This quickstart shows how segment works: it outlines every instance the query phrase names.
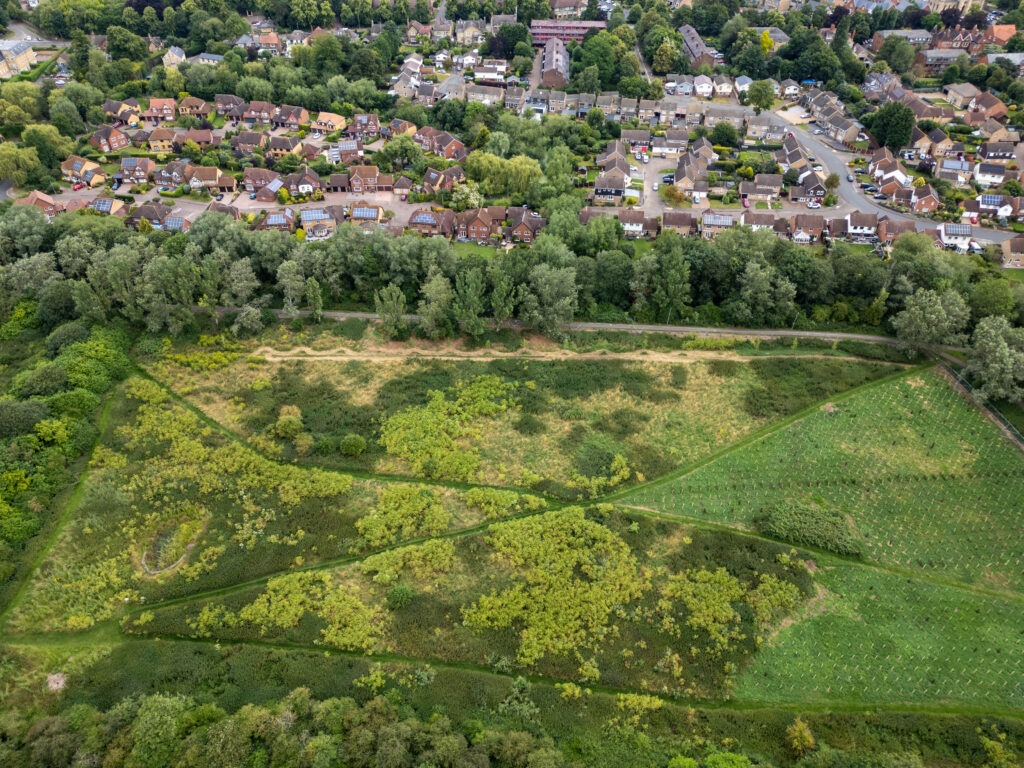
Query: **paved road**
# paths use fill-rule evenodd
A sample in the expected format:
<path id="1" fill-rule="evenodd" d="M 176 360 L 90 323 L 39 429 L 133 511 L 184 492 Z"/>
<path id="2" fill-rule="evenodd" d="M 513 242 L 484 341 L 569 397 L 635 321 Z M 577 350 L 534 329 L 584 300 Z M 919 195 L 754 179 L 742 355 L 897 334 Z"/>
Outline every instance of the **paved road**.
<path id="1" fill-rule="evenodd" d="M 9 29 L 10 33 L 7 38 L 11 40 L 26 40 L 32 37 L 31 41 L 35 47 L 65 48 L 71 44 L 68 40 L 44 39 L 44 35 L 42 31 L 25 21 L 15 21 L 9 24 Z"/>
<path id="2" fill-rule="evenodd" d="M 892 220 L 913 221 L 919 229 L 937 226 L 937 222 L 926 218 L 897 212 L 883 206 L 862 191 L 856 182 L 847 182 L 846 177 L 850 170 L 846 164 L 857 155 L 851 152 L 838 150 L 822 136 L 815 135 L 810 131 L 795 129 L 794 133 L 797 138 L 827 171 L 837 173 L 840 178 L 840 185 L 836 192 L 841 201 L 837 208 L 828 210 L 845 214 L 854 211 L 873 212 L 880 216 L 886 215 Z M 976 239 L 999 243 L 1016 236 L 1015 232 L 984 228 L 975 228 Z"/>
<path id="3" fill-rule="evenodd" d="M 635 49 L 635 53 L 637 57 L 645 79 L 649 81 L 653 79 L 652 73 L 645 60 L 639 47 L 638 43 Z"/>

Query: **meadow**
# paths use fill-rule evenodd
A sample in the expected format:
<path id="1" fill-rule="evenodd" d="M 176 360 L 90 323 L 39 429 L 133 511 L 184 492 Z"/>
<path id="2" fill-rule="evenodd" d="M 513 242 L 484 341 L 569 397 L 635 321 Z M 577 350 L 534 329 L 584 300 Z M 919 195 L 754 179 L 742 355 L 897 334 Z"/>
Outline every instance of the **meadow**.
<path id="1" fill-rule="evenodd" d="M 845 750 L 851 765 L 981 765 L 986 759 L 979 733 L 1024 740 L 1024 543 L 1024 462 L 1019 449 L 936 368 L 906 365 L 884 348 L 577 334 L 560 345 L 512 337 L 481 346 L 380 343 L 360 324 L 326 333 L 273 329 L 258 340 L 237 342 L 221 334 L 175 345 L 144 336 L 131 353 L 140 367 L 110 389 L 77 482 L 62 492 L 15 600 L 0 620 L 0 705 L 54 708 L 77 704 L 106 708 L 131 695 L 186 695 L 232 710 L 283 699 L 300 686 L 316 698 L 349 697 L 368 707 L 381 695 L 407 715 L 449 717 L 468 733 L 499 727 L 555 739 L 563 754 L 590 764 L 660 766 L 685 753 L 725 767 L 734 748 L 771 765 L 794 764 L 786 730 L 798 712 L 819 740 L 818 764 L 828 765 L 832 748 Z M 0 370 L 11 388 L 36 364 L 37 350 Z"/>
<path id="2" fill-rule="evenodd" d="M 1019 535 L 1024 523 L 1024 468 L 1019 449 L 938 371 L 933 370 L 888 381 L 836 403 L 825 403 L 814 413 L 681 475 L 653 483 L 623 497 L 624 503 L 734 526 L 840 554 L 855 555 L 876 563 L 925 572 L 932 576 L 1016 592 L 1024 585 L 1024 542 Z M 805 514 L 794 518 L 794 508 L 802 508 Z"/>
<path id="3" fill-rule="evenodd" d="M 725 343 L 722 350 L 685 349 L 573 352 L 538 340 L 514 353 L 456 348 L 425 349 L 323 338 L 279 337 L 243 348 L 210 337 L 202 347 L 181 351 L 166 346 L 143 359 L 152 375 L 181 394 L 210 417 L 273 456 L 345 471 L 423 477 L 526 488 L 564 499 L 592 496 L 609 488 L 654 477 L 708 455 L 776 419 L 796 413 L 818 401 L 901 370 L 887 361 L 834 358 L 823 354 L 763 355 L 740 355 Z M 438 421 L 430 393 L 442 393 L 451 411 L 459 386 L 491 376 L 507 387 L 507 406 L 458 427 Z M 404 420 L 432 426 L 426 431 L 451 435 L 440 456 L 412 458 L 383 439 L 391 424 Z M 283 412 L 297 408 L 301 418 L 299 440 L 276 429 Z M 469 470 L 464 459 L 448 463 L 450 452 L 472 453 Z M 357 452 L 346 449 L 346 439 L 365 447 Z M 458 462 L 459 470 L 438 466 Z"/>

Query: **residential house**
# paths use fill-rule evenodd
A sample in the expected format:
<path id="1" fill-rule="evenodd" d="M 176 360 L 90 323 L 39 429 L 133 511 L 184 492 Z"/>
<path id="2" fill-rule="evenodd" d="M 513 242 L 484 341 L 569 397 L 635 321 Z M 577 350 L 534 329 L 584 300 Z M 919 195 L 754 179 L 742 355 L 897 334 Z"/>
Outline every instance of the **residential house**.
<path id="1" fill-rule="evenodd" d="M 88 209 L 105 215 L 109 215 L 121 218 L 125 216 L 127 212 L 125 205 L 122 201 L 109 197 L 101 196 L 89 202 L 87 206 Z"/>
<path id="2" fill-rule="evenodd" d="M 1006 170 L 1005 166 L 999 164 L 983 162 L 977 162 L 974 167 L 973 176 L 976 183 L 983 188 L 1000 185 L 1005 181 Z"/>
<path id="3" fill-rule="evenodd" d="M 617 203 L 625 194 L 630 185 L 630 177 L 620 169 L 612 168 L 599 174 L 595 181 L 593 200 L 595 201 L 612 202 Z"/>
<path id="4" fill-rule="evenodd" d="M 456 228 L 456 216 L 453 211 L 446 209 L 436 209 L 422 208 L 413 212 L 408 223 L 408 227 L 425 236 L 439 236 L 450 238 L 454 236 Z"/>
<path id="5" fill-rule="evenodd" d="M 378 226 L 385 220 L 385 211 L 381 206 L 372 204 L 365 201 L 358 201 L 349 208 L 347 213 L 349 221 L 355 225 L 363 227 L 371 227 Z"/>
<path id="6" fill-rule="evenodd" d="M 337 220 L 326 208 L 319 207 L 315 208 L 299 210 L 299 223 L 304 233 L 306 242 L 313 242 L 326 240 L 333 236 L 337 227 Z"/>
<path id="7" fill-rule="evenodd" d="M 344 116 L 329 112 L 320 112 L 317 117 L 311 124 L 311 133 L 314 138 L 318 138 L 324 135 L 333 133 L 344 129 L 347 124 Z"/>
<path id="8" fill-rule="evenodd" d="M 879 241 L 887 246 L 892 244 L 900 235 L 907 233 L 916 233 L 916 226 L 913 221 L 892 219 L 887 216 L 883 216 L 878 220 L 877 233 Z"/>
<path id="9" fill-rule="evenodd" d="M 780 85 L 783 97 L 787 99 L 795 99 L 799 97 L 800 91 L 800 86 L 795 80 L 789 79 L 781 81 Z"/>
<path id="10" fill-rule="evenodd" d="M 914 61 L 914 65 L 922 68 L 930 75 L 939 75 L 951 64 L 964 54 L 963 50 L 953 49 L 929 49 L 927 50 L 919 51 Z"/>
<path id="11" fill-rule="evenodd" d="M 949 182 L 958 188 L 966 188 L 973 177 L 973 165 L 969 160 L 950 159 L 940 159 L 936 174 L 938 178 L 942 179 Z"/>
<path id="12" fill-rule="evenodd" d="M 278 136 L 272 136 L 266 141 L 265 151 L 265 155 L 273 160 L 277 160 L 289 154 L 298 154 L 301 148 L 302 143 L 300 139 L 294 137 Z"/>
<path id="13" fill-rule="evenodd" d="M 538 213 L 530 210 L 525 205 L 520 207 L 508 207 L 506 214 L 508 225 L 506 233 L 506 241 L 528 244 L 532 243 L 547 223 Z"/>
<path id="14" fill-rule="evenodd" d="M 257 201 L 272 204 L 277 203 L 279 198 L 279 192 L 284 189 L 282 177 L 278 176 L 267 182 L 262 188 L 255 191 Z"/>
<path id="15" fill-rule="evenodd" d="M 714 91 L 714 81 L 705 75 L 699 75 L 694 78 L 694 93 L 701 98 L 712 98 Z"/>
<path id="16" fill-rule="evenodd" d="M 551 38 L 544 46 L 541 59 L 541 85 L 550 88 L 564 88 L 570 79 L 570 58 L 564 42 L 558 38 Z"/>
<path id="17" fill-rule="evenodd" d="M 146 221 L 152 229 L 160 231 L 164 229 L 165 222 L 172 212 L 172 209 L 158 202 L 145 204 L 140 206 L 130 213 L 126 221 L 128 227 L 134 229 L 138 229 L 141 222 Z"/>
<path id="18" fill-rule="evenodd" d="M 971 224 L 943 222 L 938 225 L 939 240 L 944 248 L 955 250 L 962 253 L 968 249 L 972 238 L 973 230 Z"/>
<path id="19" fill-rule="evenodd" d="M 790 220 L 790 227 L 793 241 L 799 244 L 807 245 L 814 244 L 819 242 L 825 230 L 825 221 L 823 216 L 816 214 L 794 214 Z"/>
<path id="20" fill-rule="evenodd" d="M 245 102 L 243 99 L 233 94 L 216 94 L 214 98 L 214 109 L 218 116 L 227 116 L 233 111 L 239 108 L 244 108 Z"/>
<path id="21" fill-rule="evenodd" d="M 259 231 L 276 231 L 290 234 L 294 231 L 296 223 L 295 214 L 293 209 L 288 207 L 267 211 L 258 218 L 253 228 Z"/>
<path id="22" fill-rule="evenodd" d="M 965 211 L 967 207 L 966 203 L 972 202 L 976 203 L 977 214 L 982 214 L 997 219 L 1007 219 L 1018 216 L 1019 210 L 1019 199 L 1008 195 L 996 194 L 983 194 L 976 197 L 974 201 L 965 201 Z M 977 217 L 972 217 L 975 221 Z"/>
<path id="23" fill-rule="evenodd" d="M 429 40 L 431 32 L 431 25 L 422 23 L 412 18 L 408 23 L 405 35 L 406 41 L 412 45 L 416 45 L 421 40 Z"/>
<path id="24" fill-rule="evenodd" d="M 774 231 L 776 222 L 776 215 L 770 212 L 761 212 L 745 210 L 741 213 L 740 220 L 741 225 L 749 227 L 754 231 L 769 230 Z"/>
<path id="25" fill-rule="evenodd" d="M 0 79 L 11 77 L 29 70 L 37 63 L 36 53 L 30 43 L 17 40 L 1 40 L 0 45 Z"/>
<path id="26" fill-rule="evenodd" d="M 1006 240 L 1002 244 L 1002 267 L 1015 269 L 1024 268 L 1024 237 L 1020 236 Z"/>
<path id="27" fill-rule="evenodd" d="M 695 70 L 705 65 L 713 66 L 717 63 L 714 54 L 694 27 L 690 25 L 683 25 L 678 31 L 682 38 L 683 47 L 682 53 L 690 64 L 691 70 Z"/>
<path id="28" fill-rule="evenodd" d="M 170 154 L 175 152 L 175 141 L 176 137 L 173 131 L 161 127 L 155 129 L 149 133 L 148 138 L 149 149 L 152 153 L 161 154 Z"/>
<path id="29" fill-rule="evenodd" d="M 161 63 L 165 69 L 177 69 L 178 65 L 182 63 L 186 60 L 186 56 L 184 50 L 177 46 L 171 46 L 161 59 Z"/>
<path id="30" fill-rule="evenodd" d="M 465 175 L 461 167 L 456 165 L 442 171 L 429 168 L 425 171 L 423 179 L 423 187 L 426 194 L 431 195 L 440 192 L 452 191 L 455 184 L 465 181 Z"/>
<path id="31" fill-rule="evenodd" d="M 730 106 L 720 105 L 709 105 L 704 110 L 704 118 L 705 126 L 710 129 L 715 127 L 720 123 L 727 123 L 731 125 L 738 131 L 742 131 L 746 114 L 744 109 Z"/>
<path id="32" fill-rule="evenodd" d="M 393 176 L 381 174 L 377 166 L 361 165 L 349 168 L 349 181 L 350 191 L 355 194 L 365 194 L 381 192 L 392 192 L 394 181 Z"/>
<path id="33" fill-rule="evenodd" d="M 137 127 L 141 119 L 141 112 L 138 102 L 134 99 L 129 99 L 125 101 L 108 100 L 103 103 L 102 108 L 106 117 L 112 119 L 118 124 L 122 124 L 132 128 Z"/>
<path id="34" fill-rule="evenodd" d="M 896 36 L 901 37 L 913 46 L 918 47 L 929 46 L 932 42 L 932 33 L 924 29 L 892 29 L 890 30 L 882 30 L 875 33 L 872 39 L 871 49 L 875 54 L 879 51 L 887 38 L 891 36 Z"/>
<path id="35" fill-rule="evenodd" d="M 382 135 L 386 132 L 387 138 L 396 138 L 403 135 L 414 136 L 417 132 L 417 126 L 413 123 L 399 118 L 395 118 L 387 125 L 386 129 L 382 129 Z"/>
<path id="36" fill-rule="evenodd" d="M 619 212 L 617 217 L 623 228 L 624 235 L 629 239 L 644 238 L 654 238 L 660 233 L 660 223 L 656 217 L 648 217 L 642 209 L 626 209 Z"/>
<path id="37" fill-rule="evenodd" d="M 193 116 L 201 120 L 207 120 L 213 110 L 205 100 L 191 96 L 187 96 L 182 99 L 178 106 L 178 113 L 182 115 Z"/>
<path id="38" fill-rule="evenodd" d="M 242 108 L 240 116 L 241 120 L 246 123 L 249 127 L 259 124 L 265 125 L 270 123 L 274 115 L 277 108 L 272 103 L 263 101 L 251 101 Z"/>
<path id="39" fill-rule="evenodd" d="M 117 152 L 130 146 L 130 141 L 128 136 L 116 127 L 103 125 L 90 136 L 89 144 L 97 149 L 100 153 L 106 154 Z"/>
<path id="40" fill-rule="evenodd" d="M 177 110 L 176 103 L 173 98 L 159 98 L 155 97 L 150 100 L 148 108 L 142 114 L 142 118 L 146 120 L 151 120 L 155 125 L 164 122 L 172 121 L 176 118 Z"/>
<path id="41" fill-rule="evenodd" d="M 974 98 L 982 92 L 971 83 L 964 82 L 962 83 L 953 83 L 945 85 L 943 89 L 946 95 L 946 100 L 957 109 L 967 109 Z"/>
<path id="42" fill-rule="evenodd" d="M 430 126 L 424 126 L 415 132 L 413 139 L 423 151 L 438 155 L 446 159 L 455 161 L 464 159 L 468 153 L 462 141 L 446 131 L 442 131 Z"/>
<path id="43" fill-rule="evenodd" d="M 59 215 L 65 212 L 65 204 L 44 193 L 37 190 L 32 190 L 26 197 L 15 200 L 14 205 L 22 205 L 35 207 L 45 215 L 50 222 Z"/>
<path id="44" fill-rule="evenodd" d="M 742 196 L 755 201 L 774 201 L 781 195 L 782 182 L 782 174 L 756 174 L 753 181 L 740 183 L 740 192 Z"/>
<path id="45" fill-rule="evenodd" d="M 948 155 L 954 143 L 941 129 L 935 128 L 926 134 L 930 144 L 927 154 L 935 158 L 944 157 Z"/>
<path id="46" fill-rule="evenodd" d="M 662 227 L 663 231 L 673 231 L 683 236 L 691 236 L 697 234 L 698 228 L 698 217 L 689 211 L 677 210 L 666 210 L 663 215 L 662 220 Z"/>
<path id="47" fill-rule="evenodd" d="M 198 146 L 201 150 L 205 150 L 213 145 L 214 141 L 214 136 L 211 129 L 203 129 L 193 128 L 176 134 L 174 143 L 176 152 L 181 152 L 185 145 L 190 142 Z"/>
<path id="48" fill-rule="evenodd" d="M 732 95 L 734 88 L 733 81 L 728 77 L 724 75 L 716 75 L 713 79 L 715 96 L 722 97 L 726 97 Z"/>
<path id="49" fill-rule="evenodd" d="M 651 143 L 651 132 L 645 129 L 643 130 L 625 129 L 620 132 L 620 141 L 628 145 L 633 152 L 646 152 Z"/>
<path id="50" fill-rule="evenodd" d="M 460 239 L 481 243 L 489 242 L 493 238 L 503 238 L 506 213 L 506 209 L 502 206 L 491 206 L 465 211 L 457 216 L 457 234 Z"/>
<path id="51" fill-rule="evenodd" d="M 156 169 L 154 161 L 148 158 L 132 157 L 122 157 L 119 170 L 114 175 L 114 180 L 119 179 L 128 184 L 139 184 L 147 182 Z"/>
<path id="52" fill-rule="evenodd" d="M 839 114 L 833 114 L 825 119 L 821 124 L 821 127 L 829 137 L 835 141 L 848 146 L 852 146 L 857 141 L 861 128 L 857 123 Z"/>
<path id="53" fill-rule="evenodd" d="M 346 128 L 346 132 L 349 137 L 361 140 L 364 144 L 369 143 L 377 139 L 380 134 L 380 123 L 378 114 L 355 114 L 350 125 Z"/>
<path id="54" fill-rule="evenodd" d="M 291 105 L 284 105 L 276 108 L 271 118 L 272 125 L 276 128 L 282 128 L 291 131 L 297 131 L 301 126 L 310 124 L 310 117 L 308 112 L 305 108 Z"/>
<path id="55" fill-rule="evenodd" d="M 701 213 L 700 228 L 701 236 L 707 240 L 712 240 L 719 234 L 737 225 L 737 222 L 733 215 L 716 212 L 712 209 L 707 209 Z"/>
<path id="56" fill-rule="evenodd" d="M 1005 165 L 1015 161 L 1016 157 L 1016 145 L 1006 142 L 1000 142 L 991 141 L 981 144 L 976 154 L 976 159 L 981 162 Z"/>
<path id="57" fill-rule="evenodd" d="M 782 141 L 788 130 L 786 126 L 779 122 L 769 113 L 763 113 L 751 117 L 746 121 L 745 138 L 749 143 L 777 144 Z"/>
<path id="58" fill-rule="evenodd" d="M 858 240 L 871 240 L 877 237 L 878 216 L 872 212 L 866 212 L 854 211 L 846 216 L 847 230 L 848 235 L 851 239 Z"/>
<path id="59" fill-rule="evenodd" d="M 976 96 L 972 101 L 970 105 L 971 112 L 979 114 L 985 118 L 990 118 L 996 120 L 1001 120 L 1007 117 L 1008 109 L 1006 104 L 990 92 L 986 91 Z"/>
<path id="60" fill-rule="evenodd" d="M 259 191 L 275 180 L 280 179 L 280 174 L 272 170 L 264 168 L 248 167 L 243 170 L 242 184 L 246 191 L 251 193 Z"/>
<path id="61" fill-rule="evenodd" d="M 933 32 L 931 43 L 932 48 L 942 50 L 953 50 L 962 52 L 972 48 L 982 39 L 984 33 L 976 28 L 968 30 L 958 25 L 950 26 Z"/>
<path id="62" fill-rule="evenodd" d="M 910 187 L 911 195 L 909 203 L 909 207 L 916 213 L 922 215 L 929 215 L 935 212 L 941 203 L 941 199 L 933 187 L 929 183 L 919 187 Z"/>
<path id="63" fill-rule="evenodd" d="M 321 153 L 326 160 L 333 164 L 347 164 L 360 163 L 364 155 L 363 143 L 357 139 L 348 139 L 323 146 Z"/>
<path id="64" fill-rule="evenodd" d="M 238 156 L 252 156 L 258 149 L 262 149 L 266 144 L 268 140 L 267 134 L 260 132 L 255 132 L 243 131 L 232 137 L 230 143 L 233 150 Z"/>
<path id="65" fill-rule="evenodd" d="M 192 165 L 186 169 L 186 182 L 192 190 L 205 189 L 212 194 L 232 192 L 236 189 L 236 182 L 234 178 L 215 167 L 199 166 Z"/>
<path id="66" fill-rule="evenodd" d="M 63 179 L 73 183 L 82 183 L 93 188 L 106 184 L 106 177 L 102 170 L 101 166 L 97 163 L 77 155 L 71 155 L 59 164 Z"/>
<path id="67" fill-rule="evenodd" d="M 309 197 L 318 191 L 322 191 L 322 184 L 320 176 L 306 165 L 296 171 L 281 178 L 283 188 L 287 190 L 292 197 Z"/>
<path id="68" fill-rule="evenodd" d="M 154 172 L 153 177 L 154 183 L 171 188 L 175 188 L 186 182 L 186 176 L 190 166 L 185 161 L 175 160 L 168 163 Z"/>
<path id="69" fill-rule="evenodd" d="M 551 4 L 553 13 L 555 19 L 575 19 L 579 18 L 586 6 L 585 0 L 551 0 Z"/>

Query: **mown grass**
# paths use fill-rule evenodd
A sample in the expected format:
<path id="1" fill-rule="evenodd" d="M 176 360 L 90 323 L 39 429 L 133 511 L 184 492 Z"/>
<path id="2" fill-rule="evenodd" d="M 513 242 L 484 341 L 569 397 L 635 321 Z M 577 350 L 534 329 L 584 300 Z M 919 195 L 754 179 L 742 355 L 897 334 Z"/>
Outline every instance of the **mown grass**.
<path id="1" fill-rule="evenodd" d="M 914 569 L 1001 589 L 1020 589 L 1024 584 L 1024 542 L 1018 534 L 1024 524 L 1024 462 L 1017 448 L 961 394 L 949 386 L 939 373 L 932 371 L 897 379 L 823 408 L 800 421 L 670 482 L 641 488 L 624 499 L 627 503 L 743 527 L 754 527 L 756 519 L 777 505 L 798 502 L 848 517 L 861 541 L 865 557 L 878 563 Z"/>
<path id="2" fill-rule="evenodd" d="M 957 702 L 996 710 L 1024 707 L 1024 633 L 1024 602 L 976 593 L 825 559 L 815 580 L 828 591 L 807 608 L 808 615 L 787 628 L 761 649 L 751 666 L 740 676 L 736 689 L 737 699 L 769 705 L 798 701 L 807 704 L 835 703 L 850 706 L 873 704 L 941 704 Z"/>

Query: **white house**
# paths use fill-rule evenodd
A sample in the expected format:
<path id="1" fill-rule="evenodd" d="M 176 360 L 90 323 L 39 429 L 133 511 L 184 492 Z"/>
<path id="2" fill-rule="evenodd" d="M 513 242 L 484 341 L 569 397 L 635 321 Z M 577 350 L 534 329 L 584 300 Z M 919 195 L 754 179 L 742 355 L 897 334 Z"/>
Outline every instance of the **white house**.
<path id="1" fill-rule="evenodd" d="M 847 232 L 849 237 L 854 238 L 869 238 L 877 236 L 877 214 L 856 211 L 846 216 L 847 224 Z"/>
<path id="2" fill-rule="evenodd" d="M 711 78 L 705 75 L 699 75 L 694 78 L 693 88 L 697 96 L 704 98 L 711 98 L 715 89 L 714 83 Z"/>
<path id="3" fill-rule="evenodd" d="M 944 222 L 939 225 L 938 230 L 940 240 L 945 248 L 954 249 L 960 252 L 965 252 L 968 248 L 970 244 L 972 235 L 972 228 L 970 224 Z"/>
<path id="4" fill-rule="evenodd" d="M 980 186 L 984 187 L 997 186 L 1003 183 L 1005 176 L 1006 167 L 992 163 L 976 163 L 974 169 L 974 179 Z"/>
<path id="5" fill-rule="evenodd" d="M 735 79 L 735 89 L 737 93 L 746 93 L 749 89 L 753 81 L 749 76 L 741 75 Z"/>
<path id="6" fill-rule="evenodd" d="M 798 83 L 791 79 L 786 79 L 780 84 L 784 98 L 797 98 L 800 93 L 800 87 Z"/>

